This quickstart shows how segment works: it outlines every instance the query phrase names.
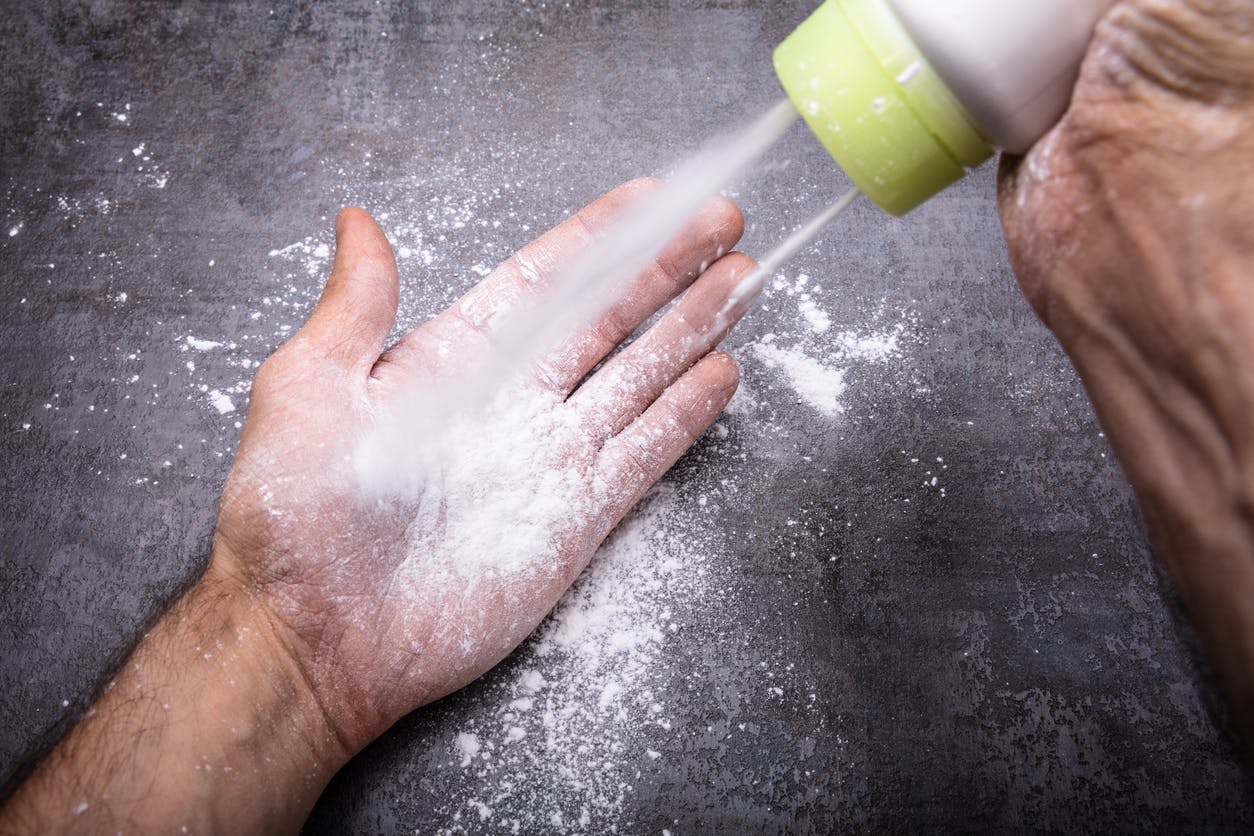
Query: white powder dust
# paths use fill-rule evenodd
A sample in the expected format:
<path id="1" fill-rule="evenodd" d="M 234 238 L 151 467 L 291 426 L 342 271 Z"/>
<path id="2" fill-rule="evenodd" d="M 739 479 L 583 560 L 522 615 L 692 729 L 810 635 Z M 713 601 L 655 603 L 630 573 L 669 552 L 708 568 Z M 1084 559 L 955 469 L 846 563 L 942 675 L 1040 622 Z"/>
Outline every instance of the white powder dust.
<path id="1" fill-rule="evenodd" d="M 904 326 L 899 325 L 891 329 L 878 333 L 843 332 L 832 339 L 832 348 L 835 354 L 842 359 L 866 362 L 884 362 L 897 358 L 900 352 Z"/>
<path id="2" fill-rule="evenodd" d="M 751 359 L 775 374 L 774 380 L 796 393 L 796 399 L 824 417 L 836 417 L 845 411 L 844 397 L 849 385 L 848 371 L 868 365 L 900 364 L 907 325 L 902 322 L 877 330 L 863 329 L 832 332 L 832 315 L 818 305 L 817 297 L 821 297 L 824 289 L 810 283 L 809 277 L 802 273 L 793 283 L 778 277 L 769 285 L 766 295 L 767 302 L 774 305 L 795 304 L 798 318 L 807 325 L 786 335 L 789 345 L 782 344 L 778 334 L 766 334 L 748 346 Z M 788 319 L 785 315 L 781 323 L 787 325 Z"/>
<path id="3" fill-rule="evenodd" d="M 185 337 L 186 346 L 199 351 L 206 351 L 223 347 L 223 342 L 202 339 L 189 335 Z"/>
<path id="4" fill-rule="evenodd" d="M 438 413 L 439 425 L 424 423 L 424 416 L 411 416 L 411 431 L 422 443 L 408 442 L 409 450 L 400 450 L 396 439 L 385 435 L 361 446 L 354 462 L 368 489 L 416 501 L 408 548 L 414 573 L 429 573 L 432 555 L 447 555 L 448 569 L 464 577 L 554 571 L 556 552 L 571 527 L 596 516 L 604 505 L 605 488 L 590 468 L 595 457 L 580 452 L 587 448 L 585 431 L 559 395 L 522 385 L 505 389 L 488 407 L 449 416 Z M 406 467 L 398 470 L 394 463 L 403 453 Z"/>
<path id="5" fill-rule="evenodd" d="M 844 369 L 827 365 L 797 349 L 785 349 L 771 342 L 761 341 L 752 345 L 753 353 L 767 368 L 780 371 L 788 384 L 803 402 L 824 416 L 834 416 L 844 411 L 840 398 L 846 389 Z"/>
<path id="6" fill-rule="evenodd" d="M 828 331 L 832 324 L 830 316 L 818 306 L 816 302 L 807 294 L 797 303 L 800 312 L 812 331 L 818 335 Z"/>
<path id="7" fill-rule="evenodd" d="M 465 768 L 469 766 L 473 760 L 480 752 L 480 744 L 477 736 L 473 734 L 463 733 L 459 733 L 456 738 L 455 743 L 456 751 L 461 755 L 461 767 Z"/>
<path id="8" fill-rule="evenodd" d="M 686 613 L 706 606 L 708 554 L 721 547 L 708 519 L 664 482 L 617 528 L 551 616 L 519 652 L 515 674 L 498 679 L 482 699 L 495 707 L 488 716 L 467 722 L 450 743 L 452 762 L 463 774 L 445 808 L 439 811 L 440 834 L 478 832 L 480 806 L 493 810 L 494 828 L 507 832 L 613 832 L 631 824 L 623 819 L 642 765 L 655 762 L 682 731 L 673 727 L 670 701 L 675 681 L 687 674 L 683 662 L 673 662 L 670 646 Z"/>
<path id="9" fill-rule="evenodd" d="M 787 278 L 777 275 L 770 283 L 767 295 L 795 298 L 798 312 L 813 334 L 823 334 L 832 327 L 831 315 L 816 301 L 815 295 L 822 295 L 822 287 L 810 285 L 811 279 L 809 275 L 803 272 L 790 282 Z"/>
<path id="10" fill-rule="evenodd" d="M 215 389 L 208 392 L 208 397 L 212 406 L 217 410 L 219 414 L 225 415 L 234 412 L 236 407 L 230 396 L 223 392 Z"/>

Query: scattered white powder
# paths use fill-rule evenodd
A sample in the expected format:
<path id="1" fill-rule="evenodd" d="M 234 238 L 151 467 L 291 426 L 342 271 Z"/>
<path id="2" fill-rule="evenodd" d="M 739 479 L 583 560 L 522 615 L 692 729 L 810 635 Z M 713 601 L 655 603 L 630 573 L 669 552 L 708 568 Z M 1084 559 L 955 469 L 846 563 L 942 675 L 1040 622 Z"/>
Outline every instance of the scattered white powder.
<path id="1" fill-rule="evenodd" d="M 542 674 L 537 670 L 526 669 L 519 673 L 519 684 L 526 692 L 533 693 L 542 689 L 547 683 Z M 527 708 L 531 707 L 528 703 Z"/>
<path id="2" fill-rule="evenodd" d="M 147 143 L 141 143 L 130 151 L 134 157 L 139 158 L 139 163 L 136 167 L 136 171 L 139 175 L 139 182 L 153 188 L 164 189 L 168 183 L 169 175 L 154 159 L 154 155 L 147 150 Z"/>
<path id="3" fill-rule="evenodd" d="M 770 284 L 767 295 L 781 295 L 796 298 L 798 311 L 814 334 L 823 334 L 831 328 L 832 322 L 830 315 L 816 302 L 814 295 L 823 293 L 820 286 L 810 286 L 810 276 L 800 272 L 794 281 L 790 282 L 783 276 L 776 276 Z"/>
<path id="4" fill-rule="evenodd" d="M 764 295 L 764 305 L 781 310 L 783 323 L 788 321 L 789 308 L 795 306 L 796 318 L 806 326 L 790 336 L 790 346 L 778 344 L 775 334 L 769 334 L 749 345 L 752 358 L 780 376 L 781 382 L 796 392 L 798 400 L 825 417 L 833 417 L 845 411 L 842 398 L 849 384 L 847 372 L 856 365 L 889 363 L 899 359 L 905 326 L 900 323 L 880 331 L 854 330 L 832 333 L 833 315 L 820 304 L 825 291 L 805 273 L 799 273 L 794 280 L 778 274 L 768 285 Z"/>
<path id="5" fill-rule="evenodd" d="M 188 347 L 200 351 L 206 351 L 223 347 L 223 342 L 202 339 L 189 335 L 184 338 Z"/>
<path id="6" fill-rule="evenodd" d="M 555 557 L 571 526 L 596 515 L 604 505 L 605 487 L 592 471 L 593 455 L 580 452 L 587 448 L 586 433 L 559 395 L 529 387 L 505 388 L 489 406 L 466 414 L 412 415 L 405 438 L 381 432 L 362 446 L 354 462 L 367 489 L 414 502 L 409 549 L 415 574 L 429 574 L 433 557 L 447 556 L 449 570 L 463 576 L 527 572 L 552 573 L 558 569 Z"/>
<path id="7" fill-rule="evenodd" d="M 833 342 L 837 356 L 847 359 L 871 362 L 883 362 L 897 357 L 900 352 L 900 339 L 904 330 L 902 326 L 898 326 L 893 329 L 877 334 L 863 334 L 852 332 L 845 332 L 837 335 Z"/>
<path id="8" fill-rule="evenodd" d="M 315 300 L 328 271 L 331 247 L 326 241 L 317 242 L 313 239 L 306 239 L 282 247 L 270 250 L 267 254 L 272 258 L 283 258 L 302 265 L 304 274 L 300 279 L 302 284 L 314 282 L 312 286 L 306 285 Z M 295 290 L 295 287 L 288 287 L 288 291 Z"/>
<path id="9" fill-rule="evenodd" d="M 234 412 L 236 408 L 234 403 L 230 397 L 225 393 L 215 389 L 208 392 L 208 396 L 212 405 L 219 413 L 224 415 Z"/>
<path id="10" fill-rule="evenodd" d="M 825 416 L 834 416 L 844 411 L 840 399 L 845 390 L 845 370 L 827 365 L 797 349 L 785 349 L 765 340 L 752 344 L 753 354 L 768 368 L 782 371 L 788 384 L 806 404 Z"/>
<path id="11" fill-rule="evenodd" d="M 806 294 L 798 303 L 799 310 L 813 332 L 817 334 L 823 333 L 829 330 L 832 324 L 830 316 L 818 306 L 810 295 Z"/>
<path id="12" fill-rule="evenodd" d="M 304 242 L 297 242 L 283 247 L 272 249 L 268 252 L 268 256 L 272 258 L 277 257 L 287 257 L 298 251 L 312 252 L 312 247 Z"/>
<path id="13" fill-rule="evenodd" d="M 455 747 L 461 758 L 460 764 L 463 769 L 469 766 L 475 757 L 480 751 L 480 745 L 477 735 L 466 733 L 459 733 L 456 738 L 455 743 Z"/>
<path id="14" fill-rule="evenodd" d="M 682 661 L 672 661 L 675 625 L 708 608 L 708 555 L 725 549 L 709 520 L 665 481 L 616 529 L 550 617 L 519 651 L 514 675 L 497 677 L 481 698 L 495 708 L 487 717 L 470 721 L 451 741 L 452 764 L 464 770 L 455 793 L 437 813 L 437 833 L 479 833 L 480 807 L 492 810 L 494 827 L 506 832 L 612 832 L 631 828 L 624 815 L 643 764 L 657 761 L 684 733 L 673 725 L 670 702 L 676 683 L 691 671 Z"/>

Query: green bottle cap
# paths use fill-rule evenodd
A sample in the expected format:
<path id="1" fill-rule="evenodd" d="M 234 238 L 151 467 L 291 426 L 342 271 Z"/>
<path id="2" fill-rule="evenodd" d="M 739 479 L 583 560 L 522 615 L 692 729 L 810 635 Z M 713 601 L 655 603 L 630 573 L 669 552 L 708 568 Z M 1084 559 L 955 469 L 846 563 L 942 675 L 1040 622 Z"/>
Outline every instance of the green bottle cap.
<path id="1" fill-rule="evenodd" d="M 827 0 L 774 51 L 776 73 L 804 120 L 857 186 L 883 209 L 901 216 L 964 176 L 966 170 L 988 159 L 995 151 L 917 47 L 885 0 Z"/>

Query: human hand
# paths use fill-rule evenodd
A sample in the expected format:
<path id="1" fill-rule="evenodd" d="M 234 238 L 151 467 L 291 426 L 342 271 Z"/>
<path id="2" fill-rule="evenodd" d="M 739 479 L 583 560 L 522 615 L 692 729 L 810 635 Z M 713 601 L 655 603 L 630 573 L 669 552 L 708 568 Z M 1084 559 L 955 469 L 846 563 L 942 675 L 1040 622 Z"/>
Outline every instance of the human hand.
<path id="1" fill-rule="evenodd" d="M 385 235 L 362 210 L 346 209 L 337 220 L 337 253 L 332 276 L 307 325 L 259 369 L 237 457 L 224 492 L 214 551 L 207 572 L 148 633 L 93 707 L 0 811 L 2 832 L 95 832 L 110 830 L 294 831 L 338 767 L 398 717 L 469 682 L 511 651 L 551 608 L 615 523 L 716 418 L 739 382 L 735 363 L 711 350 L 750 302 L 752 260 L 740 254 L 723 255 L 742 233 L 743 219 L 730 200 L 713 200 L 645 272 L 620 288 L 605 316 L 533 361 L 488 404 L 461 403 L 460 412 L 441 411 L 441 399 L 461 377 L 479 372 L 503 313 L 525 303 L 555 279 L 563 265 L 610 231 L 612 219 L 654 185 L 640 181 L 619 188 L 515 255 L 453 307 L 384 352 L 397 307 L 397 271 Z M 376 435 L 398 403 L 413 424 L 418 450 L 389 449 L 413 491 L 381 491 L 354 462 L 364 439 L 404 439 L 404 433 Z M 637 326 L 691 283 L 685 296 L 639 339 L 587 376 Z"/>
<path id="2" fill-rule="evenodd" d="M 1001 209 L 1012 261 L 1028 298 L 1074 360 L 1146 513 L 1161 557 L 1174 577 L 1250 741 L 1254 745 L 1254 423 L 1254 218 L 1254 6 L 1245 0 L 1123 0 L 1099 26 L 1067 115 L 1024 159 L 1005 159 L 1001 177 Z"/>
<path id="3" fill-rule="evenodd" d="M 473 373 L 503 312 L 534 297 L 575 255 L 606 233 L 611 220 L 652 185 L 638 182 L 617 189 L 514 256 L 451 308 L 384 351 L 397 307 L 397 271 L 385 235 L 362 210 L 346 209 L 337 220 L 337 251 L 331 278 L 310 320 L 257 374 L 237 458 L 225 490 L 209 575 L 243 590 L 268 617 L 277 642 L 303 672 L 330 726 L 350 755 L 412 709 L 469 683 L 505 656 L 530 633 L 584 567 L 609 530 L 715 419 L 736 389 L 739 371 L 729 357 L 710 352 L 747 304 L 723 311 L 732 287 L 754 267 L 747 255 L 726 253 L 740 237 L 744 221 L 725 198 L 712 202 L 597 323 L 537 362 L 492 403 L 415 442 L 428 448 L 411 495 L 381 496 L 362 481 L 351 460 L 358 445 L 385 417 L 391 404 L 439 397 L 452 380 Z M 586 374 L 650 315 L 699 276 L 685 297 L 650 330 L 583 383 Z M 416 414 L 415 429 L 431 432 Z"/>

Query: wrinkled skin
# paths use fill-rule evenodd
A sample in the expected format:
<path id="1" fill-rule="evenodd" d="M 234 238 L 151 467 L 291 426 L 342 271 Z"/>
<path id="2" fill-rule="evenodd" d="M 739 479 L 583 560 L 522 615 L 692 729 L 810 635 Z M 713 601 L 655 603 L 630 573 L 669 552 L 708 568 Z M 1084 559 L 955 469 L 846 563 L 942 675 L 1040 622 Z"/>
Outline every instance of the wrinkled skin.
<path id="1" fill-rule="evenodd" d="M 1006 159 L 1001 174 L 1001 210 L 1012 259 L 1025 293 L 1074 360 L 1141 502 L 1160 557 L 1170 571 L 1229 695 L 1248 742 L 1254 742 L 1254 4 L 1244 0 L 1128 0 L 1116 6 L 1097 30 L 1068 114 L 1024 159 Z"/>

